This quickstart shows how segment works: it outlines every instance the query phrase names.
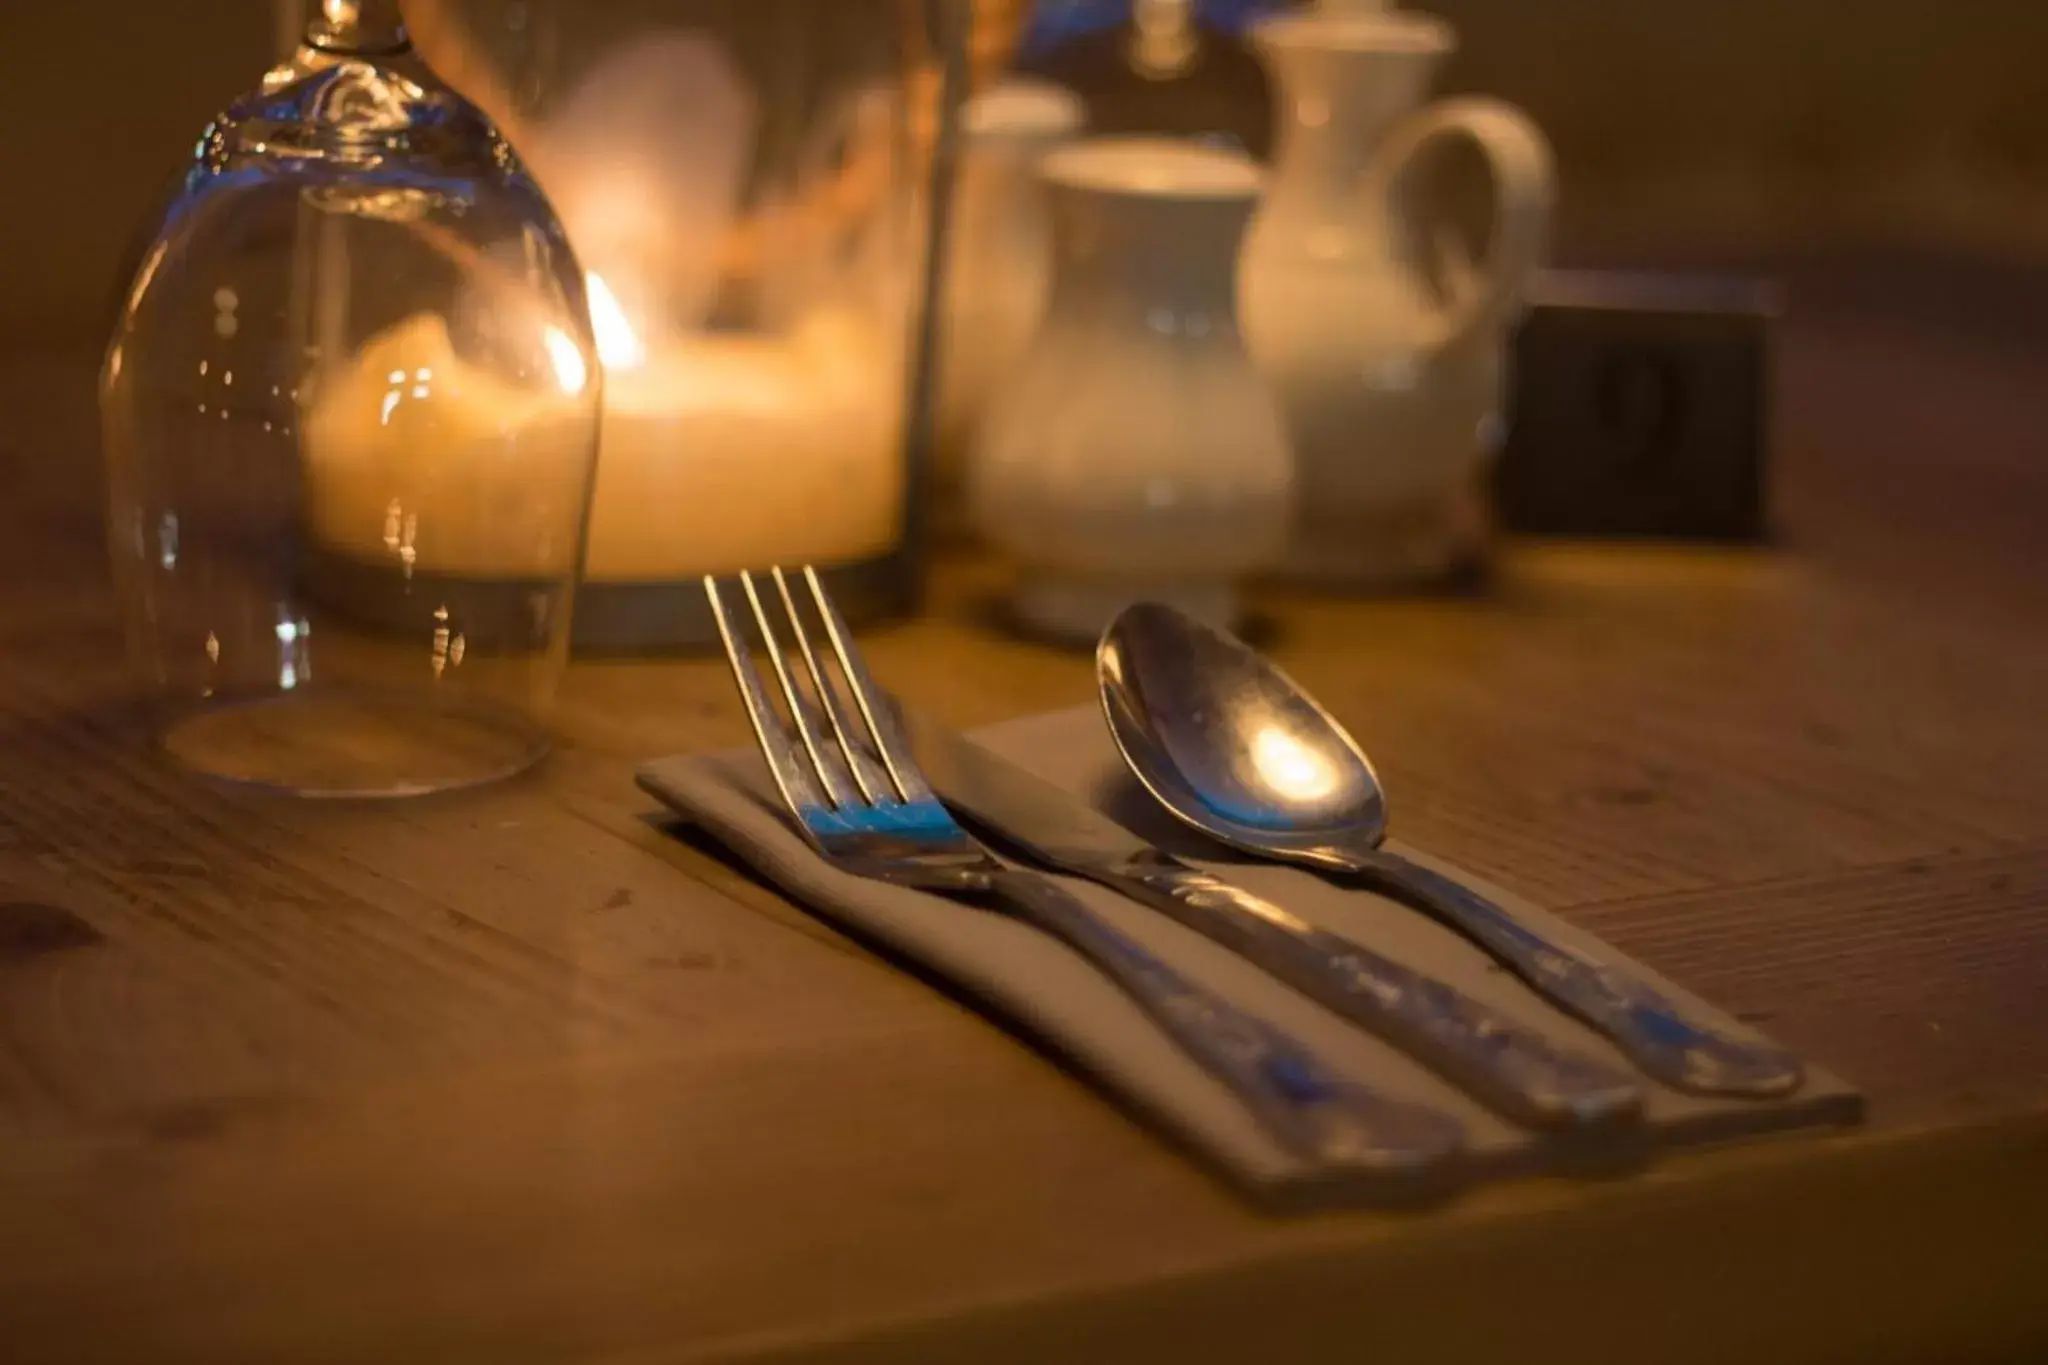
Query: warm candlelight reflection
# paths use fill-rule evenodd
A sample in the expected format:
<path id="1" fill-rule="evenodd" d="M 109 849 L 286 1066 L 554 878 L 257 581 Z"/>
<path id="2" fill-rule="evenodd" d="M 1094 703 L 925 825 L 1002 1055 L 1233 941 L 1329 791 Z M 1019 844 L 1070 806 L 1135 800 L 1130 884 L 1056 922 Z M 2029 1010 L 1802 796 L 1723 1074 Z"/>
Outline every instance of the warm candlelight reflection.
<path id="1" fill-rule="evenodd" d="M 637 368 L 646 361 L 646 350 L 602 276 L 593 271 L 587 278 L 587 295 L 593 331 L 601 362 L 607 370 Z"/>
<path id="2" fill-rule="evenodd" d="M 1303 743 L 1286 728 L 1268 724 L 1253 737 L 1251 755 L 1260 777 L 1279 794 L 1296 801 L 1315 801 L 1331 795 L 1338 789 L 1344 775 L 1322 753 Z"/>

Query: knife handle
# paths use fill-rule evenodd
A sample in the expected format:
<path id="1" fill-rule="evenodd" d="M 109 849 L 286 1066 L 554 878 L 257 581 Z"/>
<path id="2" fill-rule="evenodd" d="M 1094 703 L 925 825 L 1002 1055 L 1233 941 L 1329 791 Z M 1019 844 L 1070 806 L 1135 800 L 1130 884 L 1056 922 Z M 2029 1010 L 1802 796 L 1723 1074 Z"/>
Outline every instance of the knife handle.
<path id="1" fill-rule="evenodd" d="M 1198 869 L 1164 858 L 1093 876 L 1229 948 L 1297 990 L 1425 1063 L 1507 1118 L 1530 1127 L 1577 1130 L 1625 1127 L 1639 1120 L 1644 1096 L 1632 1079 L 1616 1068 L 1563 1048 L 1460 991 L 1345 938 L 1309 924 L 1263 898 Z"/>
<path id="2" fill-rule="evenodd" d="M 1100 917 L 1052 880 L 1036 874 L 1003 869 L 991 873 L 988 893 L 1015 917 L 1061 940 L 1109 977 L 1193 1059 L 1236 1094 L 1267 1129 L 1292 1150 L 1324 1168 L 1410 1190 L 1435 1189 L 1426 1176 L 1453 1178 L 1465 1138 L 1459 1121 L 1435 1110 L 1381 1095 L 1336 1073 L 1297 1039 L 1193 981 Z"/>
<path id="3" fill-rule="evenodd" d="M 1802 1085 L 1803 1069 L 1796 1056 L 1775 1044 L 1738 1037 L 1699 1017 L 1640 978 L 1549 939 L 1533 927 L 1460 882 L 1382 848 L 1354 856 L 1351 871 L 1362 884 L 1435 915 L 1490 952 L 1543 996 L 1605 1033 L 1647 1073 L 1673 1087 L 1699 1094 L 1771 1097 L 1790 1093 Z"/>

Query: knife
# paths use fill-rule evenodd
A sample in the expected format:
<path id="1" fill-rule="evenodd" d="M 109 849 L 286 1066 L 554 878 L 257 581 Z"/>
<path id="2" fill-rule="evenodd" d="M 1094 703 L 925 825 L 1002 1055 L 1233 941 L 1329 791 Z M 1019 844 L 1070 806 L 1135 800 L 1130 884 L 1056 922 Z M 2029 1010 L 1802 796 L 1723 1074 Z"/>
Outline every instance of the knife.
<path id="1" fill-rule="evenodd" d="M 1631 1127 L 1641 1118 L 1642 1092 L 1631 1077 L 1615 1067 L 1566 1049 L 1449 985 L 1413 970 L 1349 939 L 1316 927 L 1276 904 L 1167 854 L 1059 788 L 929 720 L 901 708 L 919 764 L 945 804 L 1036 863 L 1107 886 L 1230 949 L 1293 988 L 1408 1053 L 1510 1120 L 1531 1127 L 1578 1131 Z"/>

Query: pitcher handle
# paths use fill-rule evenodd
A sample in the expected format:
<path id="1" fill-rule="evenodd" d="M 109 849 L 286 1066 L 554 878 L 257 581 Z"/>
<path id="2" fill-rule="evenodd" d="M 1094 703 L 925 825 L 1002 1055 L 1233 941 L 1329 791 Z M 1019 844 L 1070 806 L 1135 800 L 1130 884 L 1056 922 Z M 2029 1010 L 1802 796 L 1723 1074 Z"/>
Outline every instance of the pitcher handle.
<path id="1" fill-rule="evenodd" d="M 1553 160 L 1548 143 L 1536 125 L 1519 108 L 1484 96 L 1439 101 L 1402 119 L 1382 142 L 1373 178 L 1379 210 L 1387 216 L 1390 242 L 1401 176 L 1440 140 L 1465 137 L 1485 156 L 1494 184 L 1495 204 L 1488 248 L 1474 279 L 1438 313 L 1436 350 L 1504 323 L 1519 304 L 1523 287 L 1542 261 L 1556 191 Z M 1428 231 L 1426 212 L 1416 220 L 1419 230 Z"/>

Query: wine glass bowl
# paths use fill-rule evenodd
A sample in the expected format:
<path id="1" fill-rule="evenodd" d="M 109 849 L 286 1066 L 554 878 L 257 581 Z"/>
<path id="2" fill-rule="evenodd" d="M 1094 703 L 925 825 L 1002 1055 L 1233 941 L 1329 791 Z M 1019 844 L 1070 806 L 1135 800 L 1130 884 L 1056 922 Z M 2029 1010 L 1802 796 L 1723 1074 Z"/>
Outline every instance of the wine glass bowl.
<path id="1" fill-rule="evenodd" d="M 165 207 L 120 310 L 102 370 L 101 408 L 109 478 L 109 537 L 129 647 L 167 753 L 207 776 L 308 795 L 401 795 L 465 786 L 518 772 L 546 751 L 544 716 L 563 668 L 596 456 L 601 381 L 580 271 L 554 212 L 491 122 L 412 57 L 393 6 L 331 0 L 297 54 L 210 124 Z"/>

